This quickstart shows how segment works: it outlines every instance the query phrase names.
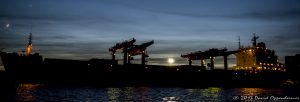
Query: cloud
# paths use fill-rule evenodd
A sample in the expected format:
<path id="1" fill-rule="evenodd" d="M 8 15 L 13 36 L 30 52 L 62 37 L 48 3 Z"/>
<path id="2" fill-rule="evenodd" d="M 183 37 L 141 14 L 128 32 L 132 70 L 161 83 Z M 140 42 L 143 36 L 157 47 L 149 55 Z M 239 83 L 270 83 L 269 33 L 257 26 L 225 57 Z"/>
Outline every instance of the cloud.
<path id="1" fill-rule="evenodd" d="M 251 12 L 246 14 L 240 17 L 247 18 L 254 18 L 258 19 L 271 20 L 287 20 L 300 21 L 299 16 L 300 18 L 300 10 L 296 9 L 298 10 L 291 9 L 293 10 L 280 10 L 276 11 L 262 12 L 264 11 L 260 12 Z"/>
<path id="2" fill-rule="evenodd" d="M 27 34 L 29 33 L 31 23 L 33 26 L 33 34 L 34 50 L 48 57 L 55 57 L 55 53 L 60 57 L 89 58 L 95 56 L 99 57 L 110 58 L 108 48 L 114 45 L 118 42 L 134 37 L 139 41 L 155 40 L 155 43 L 147 49 L 151 57 L 157 58 L 166 57 L 180 57 L 180 54 L 188 53 L 201 50 L 202 51 L 212 48 L 221 48 L 228 47 L 229 51 L 237 48 L 237 37 L 240 36 L 250 39 L 252 33 L 256 33 L 265 38 L 261 41 L 267 41 L 268 45 L 282 55 L 282 53 L 296 53 L 299 49 L 299 27 L 300 9 L 294 5 L 300 4 L 296 2 L 294 4 L 287 2 L 276 1 L 248 2 L 241 2 L 231 1 L 227 2 L 203 1 L 196 1 L 194 2 L 184 1 L 116 1 L 106 0 L 108 1 L 92 1 L 86 2 L 80 1 L 72 3 L 69 1 L 56 1 L 52 2 L 46 1 L 24 2 L 26 1 L 6 3 L 0 4 L 0 21 L 1 25 L 10 23 L 12 27 L 4 33 L 0 31 L 0 48 L 4 46 L 7 50 L 16 51 L 23 50 L 27 42 Z M 29 9 L 28 5 L 32 5 Z"/>
<path id="3" fill-rule="evenodd" d="M 75 2 L 65 1 L 38 1 L 32 2 L 18 1 L 18 3 L 12 1 L 10 2 L 7 1 L 0 5 L 0 18 L 9 21 L 16 21 L 14 25 L 25 25 L 27 26 L 31 24 L 46 27 L 53 30 L 53 26 L 57 26 L 56 28 L 61 27 L 59 28 L 75 27 L 79 29 L 83 27 L 89 27 L 87 28 L 93 27 L 93 29 L 100 28 L 110 29 L 115 27 L 119 24 L 135 24 L 135 19 L 129 19 L 125 16 L 121 14 L 118 10 L 122 10 L 122 8 L 117 7 L 97 1 L 91 1 L 87 2 L 79 1 Z M 34 6 L 31 8 L 27 7 L 28 3 L 29 4 Z"/>
<path id="4" fill-rule="evenodd" d="M 285 55 L 285 57 L 288 53 L 288 55 L 292 54 L 296 54 L 300 53 L 300 49 L 299 44 L 300 46 L 300 40 L 299 42 L 300 36 L 298 35 L 299 36 L 283 35 L 277 35 L 273 37 L 272 36 L 271 42 L 270 40 L 269 45 L 274 45 L 270 47 L 275 48 L 276 48 L 276 51 L 277 49 L 280 55 Z"/>
<path id="5" fill-rule="evenodd" d="M 216 48 L 221 49 L 226 47 L 226 42 L 228 45 L 231 44 L 229 41 L 224 41 L 209 39 L 198 39 L 190 40 L 186 39 L 182 39 L 180 40 L 155 40 L 155 43 L 151 49 L 149 49 L 149 52 L 156 54 L 162 53 L 166 54 L 171 53 L 183 54 L 198 51 L 203 51 L 207 50 L 211 48 Z M 229 49 L 232 50 L 233 48 Z"/>
<path id="6" fill-rule="evenodd" d="M 148 2 L 143 1 L 127 2 L 117 1 L 119 2 L 113 1 L 107 2 L 108 4 L 119 5 L 127 8 L 131 8 L 148 12 L 164 14 L 168 15 L 181 16 L 201 19 L 206 18 L 213 18 L 218 19 L 222 18 L 229 19 L 253 19 L 270 20 L 274 21 L 279 20 L 299 20 L 300 14 L 299 6 L 296 4 L 299 4 L 299 1 L 287 2 L 276 1 L 272 2 L 265 1 L 253 2 L 249 2 L 229 1 L 225 2 L 207 1 L 185 1 L 185 2 L 173 0 L 171 1 L 159 1 L 161 2 L 155 1 Z M 143 5 L 137 5 L 141 3 Z"/>
<path id="7" fill-rule="evenodd" d="M 190 13 L 183 12 L 169 11 L 156 11 L 154 12 L 158 12 L 166 14 L 181 16 L 196 18 L 202 19 L 203 18 L 213 18 L 218 19 L 222 18 L 229 19 L 238 19 L 245 20 L 254 19 L 270 21 L 280 21 L 284 20 L 291 21 L 300 21 L 300 10 L 296 10 L 292 9 L 294 10 L 289 10 L 271 11 L 253 11 L 241 13 L 223 14 L 215 13 L 217 14 L 208 14 Z M 150 11 L 155 11 L 153 10 L 147 10 Z"/>

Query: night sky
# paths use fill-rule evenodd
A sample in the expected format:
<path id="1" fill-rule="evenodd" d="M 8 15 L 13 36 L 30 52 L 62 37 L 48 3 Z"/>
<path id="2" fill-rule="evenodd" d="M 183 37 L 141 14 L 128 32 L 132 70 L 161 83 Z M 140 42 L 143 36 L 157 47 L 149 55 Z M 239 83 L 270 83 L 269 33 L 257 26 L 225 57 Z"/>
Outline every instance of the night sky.
<path id="1" fill-rule="evenodd" d="M 279 61 L 284 63 L 284 56 L 294 55 L 300 52 L 300 0 L 227 0 L 223 2 L 219 0 L 209 0 L 205 1 L 199 0 L 47 0 L 0 0 L 0 48 L 6 48 L 2 51 L 11 52 L 20 52 L 24 50 L 28 40 L 28 36 L 32 25 L 33 41 L 33 52 L 37 52 L 47 58 L 85 59 L 96 58 L 100 58 L 111 59 L 108 49 L 116 43 L 136 37 L 137 45 L 154 39 L 155 43 L 147 49 L 149 56 L 149 64 L 167 64 L 166 59 L 171 57 L 176 59 L 175 64 L 187 64 L 186 59 L 180 58 L 180 55 L 199 50 L 203 51 L 212 48 L 222 48 L 227 47 L 229 51 L 238 49 L 238 38 L 240 35 L 242 45 L 246 46 L 251 45 L 251 38 L 253 33 L 261 37 L 257 40 L 265 42 L 269 49 L 274 49 L 279 57 Z M 232 55 L 229 60 L 233 65 L 235 57 Z M 117 59 L 122 59 L 122 54 L 118 53 Z M 137 60 L 141 56 L 136 56 Z"/>

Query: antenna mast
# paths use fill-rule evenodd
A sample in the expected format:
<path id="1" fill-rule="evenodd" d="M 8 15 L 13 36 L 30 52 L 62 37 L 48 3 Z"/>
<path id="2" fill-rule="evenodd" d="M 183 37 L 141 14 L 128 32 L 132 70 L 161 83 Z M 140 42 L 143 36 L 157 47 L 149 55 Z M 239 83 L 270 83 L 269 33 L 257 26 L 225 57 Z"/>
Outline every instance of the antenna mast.
<path id="1" fill-rule="evenodd" d="M 32 26 L 31 24 L 31 28 L 28 40 L 29 40 L 27 46 L 27 55 L 28 57 L 31 53 L 32 47 Z"/>
<path id="2" fill-rule="evenodd" d="M 259 37 L 254 34 L 256 33 L 253 33 L 253 38 L 252 39 L 254 48 L 255 46 L 256 48 L 256 42 Z"/>
<path id="3" fill-rule="evenodd" d="M 239 50 L 241 47 L 240 36 L 238 38 L 239 43 L 238 41 L 239 46 Z"/>

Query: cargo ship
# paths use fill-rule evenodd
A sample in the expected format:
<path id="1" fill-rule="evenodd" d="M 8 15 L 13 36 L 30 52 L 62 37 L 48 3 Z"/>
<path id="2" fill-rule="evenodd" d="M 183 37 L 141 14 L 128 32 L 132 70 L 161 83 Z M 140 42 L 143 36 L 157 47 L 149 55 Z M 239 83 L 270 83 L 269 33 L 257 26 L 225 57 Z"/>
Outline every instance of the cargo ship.
<path id="1" fill-rule="evenodd" d="M 173 86 L 223 86 L 238 87 L 241 85 L 267 86 L 282 85 L 282 83 L 285 79 L 282 74 L 280 74 L 286 70 L 278 63 L 277 58 L 273 51 L 266 49 L 265 44 L 261 43 L 256 44 L 257 37 L 254 35 L 254 42 L 252 47 L 241 47 L 236 53 L 237 65 L 231 70 L 209 70 L 203 69 L 203 66 L 192 66 L 190 65 L 174 66 L 144 65 L 147 61 L 144 59 L 148 56 L 145 52 L 146 47 L 152 45 L 153 41 L 139 45 L 133 45 L 135 39 L 122 43 L 118 43 L 108 51 L 112 51 L 112 59 L 101 59 L 79 60 L 75 60 L 43 58 L 42 56 L 37 53 L 31 54 L 32 48 L 32 33 L 30 33 L 27 46 L 26 47 L 26 53 L 14 53 L 1 52 L 1 56 L 7 77 L 20 82 L 47 83 L 66 84 L 64 83 L 94 84 L 108 86 L 164 86 L 168 87 Z M 115 60 L 115 53 L 121 49 L 123 50 L 124 56 L 124 65 L 118 65 L 117 60 Z M 132 55 L 142 55 L 142 64 L 131 64 L 130 61 Z M 261 74 L 259 73 L 264 71 L 269 69 L 272 73 Z M 235 74 L 241 72 L 243 74 Z M 274 71 L 280 73 L 274 73 Z"/>

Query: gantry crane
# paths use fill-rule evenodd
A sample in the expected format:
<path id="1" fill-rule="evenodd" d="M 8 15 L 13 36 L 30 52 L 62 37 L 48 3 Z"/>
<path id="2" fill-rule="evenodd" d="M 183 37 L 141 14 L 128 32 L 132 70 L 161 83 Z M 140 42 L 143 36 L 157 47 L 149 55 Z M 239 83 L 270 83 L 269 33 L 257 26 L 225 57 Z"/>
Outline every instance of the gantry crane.
<path id="1" fill-rule="evenodd" d="M 122 51 L 124 54 L 123 64 L 125 65 L 127 64 L 128 56 L 128 48 L 132 47 L 136 41 L 135 38 L 130 39 L 132 40 L 126 40 L 120 43 L 118 43 L 114 46 L 110 48 L 109 47 L 109 51 L 110 51 L 112 56 L 112 60 L 115 60 L 115 55 L 116 51 L 122 50 Z"/>
<path id="2" fill-rule="evenodd" d="M 141 61 L 142 65 L 145 65 L 146 61 L 146 57 L 149 57 L 147 53 L 145 52 L 146 48 L 153 44 L 154 43 L 153 39 L 152 41 L 147 42 L 140 45 L 135 45 L 131 48 L 129 48 L 128 52 L 128 56 L 131 57 L 137 55 L 141 55 Z M 130 63 L 130 59 L 129 57 L 128 63 Z"/>
<path id="3" fill-rule="evenodd" d="M 190 67 L 192 64 L 192 60 L 201 60 L 201 66 L 204 67 L 204 60 L 206 59 L 210 59 L 210 65 L 209 65 L 212 71 L 213 69 L 214 71 L 214 61 L 215 57 L 219 56 L 223 56 L 224 58 L 224 70 L 228 70 L 228 66 L 227 59 L 228 55 L 236 53 L 238 51 L 227 51 L 227 49 L 226 48 L 222 49 L 217 49 L 214 48 L 207 50 L 203 52 L 201 51 L 199 51 L 183 55 L 181 55 L 181 57 L 186 58 L 188 58 L 189 64 Z"/>
<path id="4" fill-rule="evenodd" d="M 188 59 L 189 65 L 190 66 L 192 66 L 192 60 L 200 60 L 202 68 L 203 66 L 204 68 L 204 60 L 210 58 L 208 57 L 201 53 L 204 53 L 202 51 L 198 51 L 196 52 L 190 53 L 185 55 L 181 55 L 181 57 L 186 58 Z"/>
<path id="5" fill-rule="evenodd" d="M 140 45 L 135 45 L 133 44 L 137 41 L 133 38 L 130 40 L 126 40 L 120 43 L 118 43 L 114 46 L 110 48 L 109 47 L 109 51 L 110 51 L 112 56 L 112 60 L 116 60 L 115 57 L 115 53 L 118 51 L 122 50 L 123 54 L 124 52 L 123 65 L 129 64 L 128 63 L 130 64 L 130 60 L 132 56 L 138 55 L 141 54 L 142 56 L 142 65 L 145 65 L 146 61 L 145 58 L 148 57 L 148 56 L 145 51 L 147 47 L 153 44 L 154 42 L 153 40 L 149 42 L 144 43 Z"/>

